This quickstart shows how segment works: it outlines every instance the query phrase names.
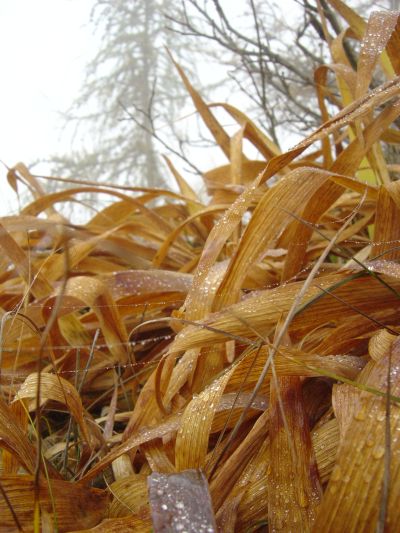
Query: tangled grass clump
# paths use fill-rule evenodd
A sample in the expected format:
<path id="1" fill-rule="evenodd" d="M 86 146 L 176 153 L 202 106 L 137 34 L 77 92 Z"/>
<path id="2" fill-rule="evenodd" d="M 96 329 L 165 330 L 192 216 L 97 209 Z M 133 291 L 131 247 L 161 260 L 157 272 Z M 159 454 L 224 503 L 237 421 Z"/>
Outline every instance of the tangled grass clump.
<path id="1" fill-rule="evenodd" d="M 0 401 L 0 514 L 4 531 L 151 531 L 152 522 L 146 481 L 152 472 L 172 474 L 200 468 L 206 476 L 217 524 L 221 531 L 255 531 L 267 526 L 270 531 L 384 531 L 399 531 L 400 467 L 400 391 L 399 290 L 400 194 L 398 164 L 385 160 L 385 147 L 399 145 L 400 86 L 399 13 L 373 13 L 367 23 L 339 1 L 330 0 L 361 45 L 356 72 L 347 64 L 342 35 L 331 43 L 333 64 L 318 68 L 314 76 L 324 124 L 295 147 L 283 154 L 243 113 L 229 105 L 219 104 L 239 126 L 236 135 L 229 136 L 181 70 L 175 65 L 200 115 L 230 163 L 204 174 L 211 200 L 206 206 L 169 160 L 168 164 L 181 192 L 87 183 L 46 195 L 36 177 L 21 163 L 8 170 L 8 182 L 16 191 L 23 182 L 35 197 L 19 214 L 0 219 L 1 396 Z M 116 200 L 83 225 L 77 225 L 57 211 L 60 203 L 78 200 L 83 193 L 112 195 Z M 242 148 L 245 139 L 257 148 L 263 160 L 248 159 Z M 372 75 L 378 64 L 387 81 L 370 90 Z M 330 101 L 340 105 L 339 113 L 329 117 Z M 329 70 L 336 76 L 336 86 L 327 83 Z"/>

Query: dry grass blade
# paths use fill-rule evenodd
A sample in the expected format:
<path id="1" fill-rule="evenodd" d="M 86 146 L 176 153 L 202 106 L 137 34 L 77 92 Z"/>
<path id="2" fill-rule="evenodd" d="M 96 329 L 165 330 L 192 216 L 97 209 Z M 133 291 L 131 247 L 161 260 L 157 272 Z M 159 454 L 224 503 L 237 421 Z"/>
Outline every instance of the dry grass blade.
<path id="1" fill-rule="evenodd" d="M 152 527 L 152 522 L 150 516 L 150 512 L 146 510 L 138 515 L 136 514 L 131 514 L 126 517 L 114 519 L 106 519 L 102 521 L 96 526 L 90 529 L 78 530 L 71 530 L 71 533 L 148 533 Z"/>
<path id="2" fill-rule="evenodd" d="M 40 481 L 39 499 L 42 511 L 49 514 L 54 525 L 61 531 L 71 531 L 79 527 L 92 527 L 105 515 L 107 503 L 107 495 L 99 489 L 91 489 L 83 487 L 60 480 L 52 480 L 49 487 L 45 480 Z M 32 476 L 2 476 L 1 483 L 16 516 L 24 532 L 32 532 L 34 525 L 33 515 L 34 509 L 34 481 Z M 0 502 L 0 510 L 4 531 L 15 531 L 15 520 L 3 498 Z M 55 510 L 52 508 L 55 503 Z"/>
<path id="3" fill-rule="evenodd" d="M 74 416 L 80 427 L 84 440 L 90 445 L 92 445 L 92 439 L 85 419 L 83 407 L 78 392 L 72 384 L 60 377 L 55 375 L 41 372 L 41 403 L 43 404 L 49 400 L 60 403 L 65 405 L 72 416 Z M 36 406 L 35 402 L 36 400 L 38 378 L 37 374 L 30 374 L 22 385 L 15 399 L 21 401 L 28 400 L 28 405 L 32 411 Z"/>
<path id="4" fill-rule="evenodd" d="M 276 532 L 398 530 L 400 477 L 398 438 L 400 399 L 399 379 L 400 207 L 399 166 L 392 156 L 399 150 L 400 82 L 400 25 L 398 13 L 374 13 L 367 22 L 340 0 L 329 0 L 330 7 L 348 26 L 334 38 L 318 2 L 324 36 L 330 47 L 333 64 L 318 67 L 314 75 L 323 124 L 293 148 L 283 153 L 241 110 L 227 104 L 206 104 L 179 65 L 174 64 L 201 118 L 229 162 L 202 175 L 211 198 L 204 202 L 168 157 L 166 171 L 171 172 L 180 192 L 48 177 L 54 183 L 73 186 L 47 194 L 22 162 L 7 171 L 9 184 L 18 195 L 25 187 L 32 199 L 18 215 L 3 217 L 0 224 L 0 362 L 1 378 L 0 419 L 0 510 L 6 530 L 48 530 L 90 532 L 149 531 L 152 527 L 146 482 L 153 472 L 178 477 L 188 468 L 203 469 L 208 477 L 217 526 L 225 532 L 260 531 L 267 526 Z M 78 224 L 57 212 L 60 205 L 79 202 L 86 195 L 113 200 L 85 223 Z M 354 49 L 358 65 L 354 69 L 346 54 L 348 37 L 359 42 Z M 237 128 L 233 133 L 219 121 L 217 112 L 226 113 Z M 252 160 L 246 153 L 249 143 L 258 154 Z"/>
<path id="5" fill-rule="evenodd" d="M 34 472 L 36 461 L 36 451 L 21 428 L 16 424 L 10 408 L 1 398 L 0 400 L 0 441 L 3 449 L 6 449 L 16 457 L 21 465 L 30 473 Z"/>
<path id="6" fill-rule="evenodd" d="M 338 451 L 338 460 L 331 477 L 315 527 L 316 532 L 323 522 L 324 531 L 337 531 L 344 528 L 349 531 L 357 531 L 367 525 L 377 523 L 380 507 L 381 485 L 383 477 L 385 452 L 385 399 L 375 397 L 367 393 L 356 395 L 354 413 L 348 424 Z M 398 512 L 397 507 L 400 469 L 398 459 L 397 440 L 391 440 L 391 462 L 390 467 L 391 477 L 386 528 L 396 530 Z M 366 382 L 384 390 L 387 386 L 387 374 L 389 362 L 389 350 L 372 367 Z M 399 344 L 397 339 L 391 348 L 392 363 L 390 373 L 393 380 L 392 393 L 399 393 L 399 382 L 395 379 L 399 365 Z M 399 406 L 391 405 L 390 422 L 393 433 L 398 426 Z M 364 490 L 358 490 L 361 485 Z"/>

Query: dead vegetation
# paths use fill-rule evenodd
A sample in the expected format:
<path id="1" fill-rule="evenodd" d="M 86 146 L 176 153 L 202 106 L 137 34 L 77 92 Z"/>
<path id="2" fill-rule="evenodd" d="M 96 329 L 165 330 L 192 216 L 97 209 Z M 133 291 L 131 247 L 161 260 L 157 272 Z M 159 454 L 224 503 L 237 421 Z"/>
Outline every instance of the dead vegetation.
<path id="1" fill-rule="evenodd" d="M 399 164 L 386 161 L 384 146 L 398 146 L 400 135 L 396 123 L 400 113 L 400 31 L 398 13 L 374 13 L 366 23 L 338 0 L 330 1 L 351 28 L 331 42 L 332 64 L 317 69 L 315 79 L 324 123 L 315 133 L 284 154 L 239 110 L 219 103 L 238 125 L 237 134 L 229 136 L 177 65 L 177 69 L 201 117 L 230 163 L 204 174 L 211 200 L 206 206 L 168 160 L 181 193 L 145 188 L 121 188 L 87 182 L 47 195 L 22 163 L 8 171 L 9 184 L 16 190 L 23 182 L 35 197 L 19 214 L 1 218 L 0 245 L 1 369 L 0 434 L 1 455 L 0 498 L 1 531 L 150 531 L 152 527 L 146 479 L 153 472 L 168 474 L 201 468 L 207 477 L 217 524 L 222 532 L 256 531 L 266 527 L 271 531 L 400 531 L 400 380 L 399 303 L 400 291 L 400 210 Z M 75 200 L 84 192 L 113 195 L 116 200 L 84 225 L 77 225 L 57 212 L 60 203 Z M 342 48 L 345 34 L 361 42 L 357 71 L 351 67 Z M 264 161 L 247 159 L 242 149 L 245 140 L 256 146 Z M 384 82 L 370 90 L 372 74 L 378 67 Z M 340 105 L 340 112 L 330 117 L 330 101 Z M 333 72 L 337 85 L 327 82 Z"/>

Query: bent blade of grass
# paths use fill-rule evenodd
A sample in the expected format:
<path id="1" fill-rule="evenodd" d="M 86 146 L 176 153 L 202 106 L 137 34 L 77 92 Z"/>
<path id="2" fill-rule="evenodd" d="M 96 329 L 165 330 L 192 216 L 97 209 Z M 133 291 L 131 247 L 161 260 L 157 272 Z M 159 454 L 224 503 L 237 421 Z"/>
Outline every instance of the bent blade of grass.
<path id="1" fill-rule="evenodd" d="M 285 514 L 280 500 L 276 499 L 269 500 L 269 522 L 276 528 L 282 528 L 282 520 L 285 520 L 287 527 L 294 520 L 300 520 L 301 529 L 309 527 L 314 518 L 315 507 L 319 502 L 320 496 L 316 490 L 318 486 L 318 478 L 315 480 L 303 475 L 300 479 L 304 484 L 304 495 L 307 494 L 307 500 L 311 505 L 308 512 L 304 513 L 302 490 L 295 491 L 293 500 L 288 502 L 289 514 Z M 335 234 L 312 269 L 305 282 L 296 296 L 290 309 L 281 327 L 277 332 L 276 338 L 267 360 L 252 394 L 256 396 L 264 380 L 268 370 L 279 347 L 287 333 L 289 325 L 294 317 L 298 307 L 323 262 L 330 252 L 340 234 L 352 221 L 356 214 L 356 210 Z M 288 465 L 288 459 L 284 460 L 284 464 L 280 464 L 279 459 L 282 455 L 276 447 L 272 447 L 271 452 L 275 451 L 275 457 L 271 456 L 271 464 L 272 468 L 276 459 L 280 468 L 276 471 L 275 480 L 279 480 L 279 494 L 291 494 L 293 486 L 293 477 L 289 475 L 284 478 L 280 476 L 289 466 L 289 471 L 296 471 L 296 464 Z M 292 457 L 291 449 L 296 445 L 297 439 L 290 434 L 286 434 L 286 439 L 278 442 L 287 449 L 286 457 Z M 279 402 L 275 407 L 276 416 L 281 416 L 283 421 L 286 415 Z M 301 433 L 302 429 L 297 426 L 297 421 L 293 419 L 292 431 L 296 434 L 299 429 L 300 444 L 302 442 Z M 300 449 L 296 450 L 296 459 L 306 460 L 305 454 L 299 451 L 304 449 L 300 445 Z M 279 384 L 275 391 L 276 397 L 279 400 Z M 303 472 L 308 472 L 309 466 L 305 463 Z M 275 429 L 279 431 L 279 423 Z M 292 410 L 289 415 L 294 415 Z M 366 198 L 364 194 L 362 201 Z"/>
<path id="2" fill-rule="evenodd" d="M 389 358 L 388 352 L 380 360 L 371 363 L 371 369 L 366 376 L 366 386 L 386 390 L 381 396 L 362 393 L 358 396 L 358 404 L 339 448 L 337 462 L 328 485 L 314 528 L 317 532 L 322 524 L 325 531 L 337 531 L 343 529 L 354 531 L 369 525 L 376 526 L 382 503 L 381 483 L 384 475 L 387 450 L 385 443 L 387 438 L 385 430 L 387 414 L 386 410 Z M 392 440 L 390 491 L 387 503 L 386 527 L 397 524 L 397 505 L 400 488 L 400 470 L 398 446 L 398 440 Z M 400 363 L 400 351 L 398 338 L 391 348 L 392 365 L 389 370 L 393 379 L 398 371 Z M 390 423 L 393 430 L 399 425 L 400 409 L 399 404 L 392 404 L 390 411 Z M 400 389 L 399 380 L 393 380 L 390 395 L 399 397 Z"/>

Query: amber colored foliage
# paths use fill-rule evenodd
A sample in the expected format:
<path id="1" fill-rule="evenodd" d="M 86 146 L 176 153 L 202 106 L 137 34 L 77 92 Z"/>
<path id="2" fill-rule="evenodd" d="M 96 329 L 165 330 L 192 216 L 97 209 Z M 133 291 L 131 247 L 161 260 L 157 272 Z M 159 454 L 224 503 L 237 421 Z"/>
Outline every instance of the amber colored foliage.
<path id="1" fill-rule="evenodd" d="M 399 146 L 400 84 L 399 13 L 373 13 L 367 23 L 339 0 L 329 2 L 346 21 L 349 29 L 330 43 L 332 62 L 314 73 L 324 124 L 295 147 L 283 154 L 247 116 L 231 106 L 219 104 L 238 126 L 237 133 L 230 136 L 178 66 L 177 71 L 191 96 L 196 109 L 230 163 L 203 175 L 211 199 L 206 205 L 168 159 L 167 163 L 181 192 L 81 182 L 49 195 L 22 163 L 8 171 L 9 185 L 17 191 L 23 182 L 34 198 L 16 215 L 0 219 L 1 398 L 0 402 L 1 490 L 0 505 L 1 527 L 8 531 L 53 531 L 149 532 L 152 527 L 146 480 L 153 471 L 167 474 L 200 467 L 207 477 L 217 523 L 223 532 L 255 531 L 268 523 L 269 531 L 329 532 L 390 531 L 400 531 L 400 340 L 400 265 L 400 167 L 384 155 Z M 114 202 L 81 226 L 59 214 L 59 203 L 77 201 L 83 193 L 114 195 Z M 361 42 L 356 72 L 351 68 L 342 47 L 345 35 Z M 263 160 L 250 160 L 242 150 L 245 140 L 257 148 Z M 332 101 L 341 109 L 331 117 Z"/>

